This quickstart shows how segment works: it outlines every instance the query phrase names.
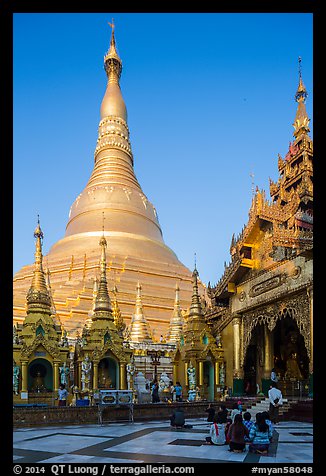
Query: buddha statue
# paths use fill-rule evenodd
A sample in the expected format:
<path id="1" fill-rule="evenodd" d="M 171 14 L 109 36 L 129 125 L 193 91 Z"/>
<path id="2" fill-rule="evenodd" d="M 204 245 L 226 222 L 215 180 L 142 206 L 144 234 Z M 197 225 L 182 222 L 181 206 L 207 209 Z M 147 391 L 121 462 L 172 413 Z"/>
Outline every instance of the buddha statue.
<path id="1" fill-rule="evenodd" d="M 45 392 L 46 390 L 46 388 L 44 384 L 44 379 L 39 369 L 36 373 L 36 376 L 34 377 L 33 384 L 31 390 L 34 392 Z"/>
<path id="2" fill-rule="evenodd" d="M 289 358 L 287 359 L 286 364 L 286 368 L 285 377 L 292 379 L 300 380 L 304 379 L 303 378 L 298 362 L 297 358 L 297 354 L 296 352 L 292 352 Z"/>

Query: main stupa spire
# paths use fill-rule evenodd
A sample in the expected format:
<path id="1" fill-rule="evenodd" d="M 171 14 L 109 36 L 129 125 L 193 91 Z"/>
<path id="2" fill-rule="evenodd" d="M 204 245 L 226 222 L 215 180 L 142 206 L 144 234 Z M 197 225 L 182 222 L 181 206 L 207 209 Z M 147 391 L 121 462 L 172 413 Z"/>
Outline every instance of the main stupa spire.
<path id="1" fill-rule="evenodd" d="M 107 218 L 105 232 L 110 234 L 110 243 L 113 247 L 123 248 L 122 253 L 135 239 L 152 240 L 161 247 L 166 248 L 162 236 L 162 232 L 157 217 L 156 211 L 143 192 L 135 175 L 133 164 L 133 156 L 129 139 L 129 131 L 127 123 L 127 110 L 122 94 L 119 82 L 122 70 L 122 62 L 117 52 L 114 24 L 110 23 L 112 30 L 110 45 L 108 52 L 104 55 L 104 68 L 107 74 L 106 90 L 101 105 L 98 138 L 95 150 L 95 164 L 90 178 L 85 188 L 75 201 L 71 207 L 65 237 L 53 246 L 50 252 L 61 252 L 63 246 L 67 253 L 69 248 L 74 248 L 78 239 L 78 247 L 82 247 L 82 242 L 87 240 L 87 249 L 92 236 L 101 236 L 101 231 L 98 226 L 101 221 L 101 215 L 104 210 Z"/>

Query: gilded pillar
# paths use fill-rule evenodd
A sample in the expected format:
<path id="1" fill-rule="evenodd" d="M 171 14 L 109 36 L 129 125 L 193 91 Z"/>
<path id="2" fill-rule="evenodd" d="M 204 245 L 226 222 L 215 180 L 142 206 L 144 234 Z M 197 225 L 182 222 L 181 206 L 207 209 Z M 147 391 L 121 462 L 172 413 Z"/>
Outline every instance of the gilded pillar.
<path id="1" fill-rule="evenodd" d="M 262 388 L 262 392 L 267 396 L 270 384 L 270 376 L 274 363 L 273 340 L 273 333 L 269 330 L 267 325 L 265 324 L 263 328 L 264 338 L 264 354 L 263 369 Z"/>
<path id="2" fill-rule="evenodd" d="M 187 386 L 189 385 L 188 378 L 188 371 L 187 373 L 188 367 L 188 362 L 185 362 L 184 365 L 184 377 L 185 385 Z"/>
<path id="3" fill-rule="evenodd" d="M 309 369 L 309 397 L 313 397 L 313 287 L 311 284 L 307 289 L 307 293 L 310 301 L 309 303 L 310 325 L 310 350 Z"/>
<path id="4" fill-rule="evenodd" d="M 121 362 L 120 361 L 119 368 L 119 373 L 120 385 L 120 389 L 123 390 L 127 389 L 126 380 L 126 364 Z"/>
<path id="5" fill-rule="evenodd" d="M 199 361 L 198 363 L 199 379 L 199 386 L 202 386 L 204 383 L 204 363 L 203 361 Z"/>
<path id="6" fill-rule="evenodd" d="M 21 392 L 24 393 L 28 391 L 28 371 L 27 373 L 28 367 L 28 361 L 21 361 L 22 379 L 21 388 Z"/>
<path id="7" fill-rule="evenodd" d="M 215 376 L 214 374 L 215 387 L 216 386 L 220 385 L 219 384 L 219 362 L 217 361 L 215 362 L 214 371 Z"/>
<path id="8" fill-rule="evenodd" d="M 235 396 L 243 394 L 243 372 L 241 368 L 241 317 L 235 316 L 232 321 L 233 329 L 233 393 Z"/>
<path id="9" fill-rule="evenodd" d="M 98 389 L 98 362 L 93 362 L 93 392 L 96 392 Z"/>
<path id="10" fill-rule="evenodd" d="M 54 392 L 58 392 L 59 386 L 59 366 L 60 362 L 56 361 L 54 361 L 54 365 L 53 380 L 53 390 Z"/>
<path id="11" fill-rule="evenodd" d="M 174 361 L 173 363 L 173 384 L 175 385 L 178 378 L 177 365 Z"/>
<path id="12" fill-rule="evenodd" d="M 82 362 L 80 361 L 78 362 L 77 375 L 77 385 L 79 389 L 80 391 L 81 389 L 81 377 L 82 373 L 81 368 Z"/>

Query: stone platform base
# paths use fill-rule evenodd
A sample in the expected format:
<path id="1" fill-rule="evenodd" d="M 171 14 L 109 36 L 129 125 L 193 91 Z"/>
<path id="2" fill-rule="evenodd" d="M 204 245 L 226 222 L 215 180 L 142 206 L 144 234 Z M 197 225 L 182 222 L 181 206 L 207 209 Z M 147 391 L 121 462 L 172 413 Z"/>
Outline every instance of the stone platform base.
<path id="1" fill-rule="evenodd" d="M 91 424 L 98 423 L 98 410 L 97 406 L 83 407 L 48 407 L 44 408 L 30 407 L 14 407 L 13 412 L 13 425 L 15 428 L 22 427 L 31 427 L 55 425 L 80 424 Z M 134 421 L 158 420 L 169 419 L 175 407 L 182 406 L 184 410 L 186 418 L 208 417 L 205 411 L 209 402 L 196 402 L 190 403 L 183 402 L 168 404 L 164 403 L 150 404 L 134 404 Z M 103 420 L 107 422 L 129 421 L 129 408 L 121 406 L 109 406 L 103 410 Z M 216 411 L 218 410 L 219 402 L 216 402 L 216 407 Z"/>

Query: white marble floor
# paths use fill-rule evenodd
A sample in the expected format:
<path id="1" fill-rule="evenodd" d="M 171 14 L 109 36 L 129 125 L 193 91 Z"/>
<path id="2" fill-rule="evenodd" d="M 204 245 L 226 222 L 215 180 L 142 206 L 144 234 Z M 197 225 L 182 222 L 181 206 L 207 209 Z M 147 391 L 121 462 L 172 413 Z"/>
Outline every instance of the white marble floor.
<path id="1" fill-rule="evenodd" d="M 228 451 L 228 445 L 218 447 L 203 444 L 208 433 L 210 425 L 203 419 L 193 419 L 186 422 L 194 426 L 190 429 L 175 430 L 170 428 L 168 421 L 152 421 L 140 423 L 107 423 L 102 426 L 98 425 L 84 425 L 56 426 L 37 428 L 22 428 L 14 431 L 14 438 L 13 451 L 15 463 L 149 463 L 223 463 L 227 462 L 262 463 L 270 464 L 279 463 L 313 463 L 313 425 L 309 423 L 297 422 L 283 422 L 276 426 L 276 432 L 268 456 L 253 455 L 247 451 L 241 454 L 236 454 Z"/>

